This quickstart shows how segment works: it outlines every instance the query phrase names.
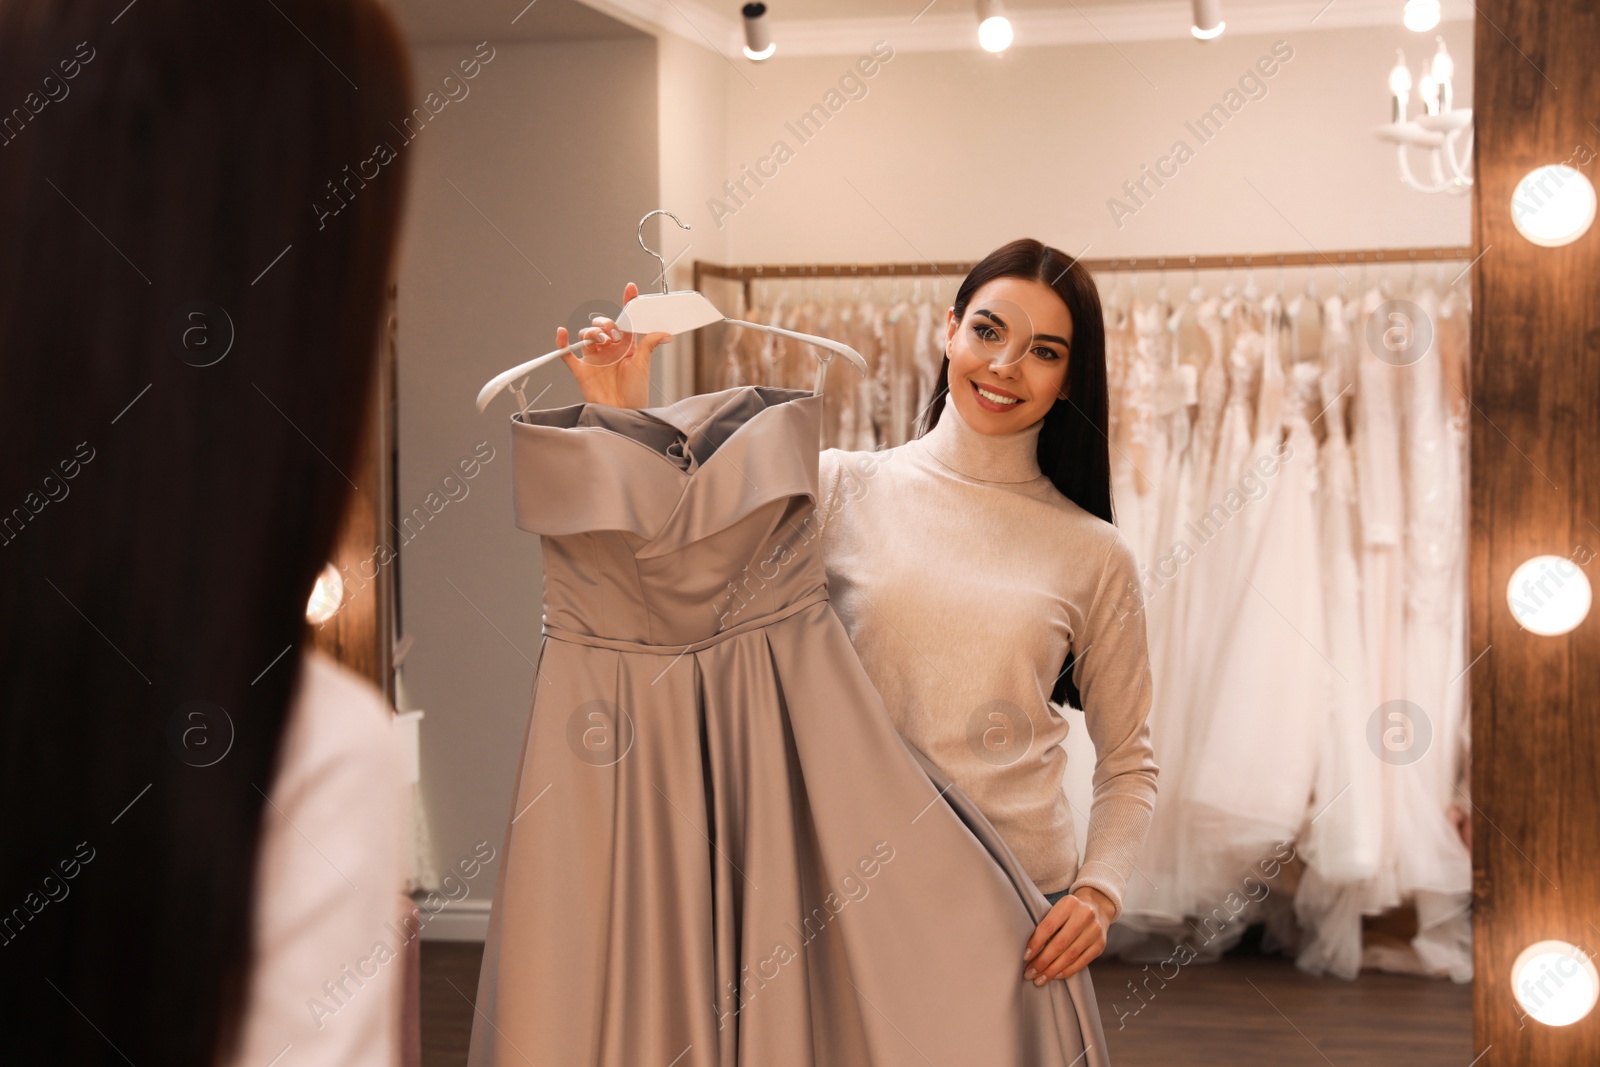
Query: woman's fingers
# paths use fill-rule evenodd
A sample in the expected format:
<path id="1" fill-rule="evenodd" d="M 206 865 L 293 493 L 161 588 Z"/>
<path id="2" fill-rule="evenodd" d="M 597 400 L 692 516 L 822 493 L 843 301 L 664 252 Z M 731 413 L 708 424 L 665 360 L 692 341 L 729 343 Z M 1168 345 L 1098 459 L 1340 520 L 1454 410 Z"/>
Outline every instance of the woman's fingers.
<path id="1" fill-rule="evenodd" d="M 672 334 L 664 332 L 658 332 L 639 337 L 637 355 L 641 358 L 647 357 L 657 346 L 671 339 Z"/>
<path id="2" fill-rule="evenodd" d="M 596 317 L 590 324 L 579 331 L 579 336 L 588 339 L 593 343 L 614 343 L 627 336 L 619 331 L 612 320 L 602 317 Z"/>
<path id="3" fill-rule="evenodd" d="M 1036 966 L 1035 959 L 1064 921 L 1066 916 L 1052 907 L 1036 927 L 1025 946 L 1024 962 Z"/>
<path id="4" fill-rule="evenodd" d="M 1043 973 L 1044 979 L 1065 978 L 1081 970 L 1101 954 L 1106 943 L 1097 923 L 1092 923 L 1089 927 L 1082 931 L 1065 952 L 1049 967 Z"/>
<path id="5" fill-rule="evenodd" d="M 582 349 L 571 352 L 566 352 L 560 357 L 562 361 L 573 373 L 576 378 L 580 373 Z M 566 327 L 558 327 L 556 333 L 556 345 L 557 349 L 565 348 L 574 342 L 569 336 Z"/>
<path id="6" fill-rule="evenodd" d="M 1034 957 L 1030 959 L 1024 973 L 1025 979 L 1036 980 L 1055 966 L 1086 929 L 1099 927 L 1091 909 L 1080 900 L 1069 895 L 1057 904 L 1040 924 L 1040 930 L 1060 913 L 1059 924 L 1052 935 L 1048 935 L 1048 940 Z"/>

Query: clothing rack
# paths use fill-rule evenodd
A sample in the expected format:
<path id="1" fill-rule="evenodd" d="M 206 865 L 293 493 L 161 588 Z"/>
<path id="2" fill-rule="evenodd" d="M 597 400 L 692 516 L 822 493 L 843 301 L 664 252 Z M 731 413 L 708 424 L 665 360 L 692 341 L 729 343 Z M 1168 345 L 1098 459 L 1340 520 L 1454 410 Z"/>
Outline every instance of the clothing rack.
<path id="1" fill-rule="evenodd" d="M 1206 270 L 1264 267 L 1414 264 L 1474 259 L 1472 246 L 1439 246 L 1435 247 L 1381 248 L 1320 252 L 1118 257 L 1078 260 L 1092 272 Z M 697 259 L 693 264 L 693 288 L 700 289 L 703 278 L 710 277 L 742 282 L 746 308 L 750 303 L 750 281 L 763 279 L 780 281 L 797 278 L 830 277 L 839 278 L 944 277 L 963 278 L 977 262 L 937 262 L 725 265 Z"/>

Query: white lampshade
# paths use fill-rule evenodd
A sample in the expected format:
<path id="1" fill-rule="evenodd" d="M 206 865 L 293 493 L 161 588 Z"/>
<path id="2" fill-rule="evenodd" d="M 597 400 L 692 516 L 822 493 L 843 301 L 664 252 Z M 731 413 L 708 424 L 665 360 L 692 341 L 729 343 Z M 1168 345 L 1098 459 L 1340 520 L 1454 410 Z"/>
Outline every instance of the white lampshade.
<path id="1" fill-rule="evenodd" d="M 1424 32 L 1437 26 L 1441 17 L 1441 9 L 1439 0 L 1407 0 L 1404 7 L 1403 21 L 1406 28 L 1418 32 Z"/>
<path id="2" fill-rule="evenodd" d="M 1535 634 L 1551 636 L 1567 633 L 1581 623 L 1588 613 L 1592 596 L 1590 583 L 1580 567 L 1565 557 L 1553 555 L 1532 557 L 1513 571 L 1507 587 L 1508 606 L 1519 625 Z"/>
<path id="3" fill-rule="evenodd" d="M 1594 221 L 1596 210 L 1596 192 L 1589 179 L 1576 169 L 1563 163 L 1543 166 L 1531 171 L 1516 185 L 1511 202 L 1512 219 L 1519 232 L 1532 243 L 1547 247 L 1556 247 L 1570 243 L 1583 235 Z"/>
<path id="4" fill-rule="evenodd" d="M 1584 1018 L 1593 1008 L 1600 993 L 1600 977 L 1592 960 L 1577 946 L 1558 940 L 1547 940 L 1530 945 L 1520 953 L 1512 967 L 1511 982 L 1516 999 L 1529 1016 L 1539 1022 L 1552 1026 L 1565 1026 Z"/>

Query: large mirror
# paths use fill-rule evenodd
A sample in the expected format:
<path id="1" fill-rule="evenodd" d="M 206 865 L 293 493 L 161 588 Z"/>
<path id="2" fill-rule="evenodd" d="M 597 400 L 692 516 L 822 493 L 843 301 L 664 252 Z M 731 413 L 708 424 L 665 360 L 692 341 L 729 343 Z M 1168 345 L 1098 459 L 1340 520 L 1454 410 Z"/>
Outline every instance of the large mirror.
<path id="1" fill-rule="evenodd" d="M 745 5 L 395 0 L 411 42 L 418 107 L 399 127 L 412 170 L 394 312 L 394 544 L 399 709 L 421 712 L 415 887 L 428 897 L 422 959 L 423 1062 L 464 1063 L 469 1043 L 499 1046 L 549 954 L 573 977 L 564 1010 L 603 1013 L 593 992 L 634 966 L 659 976 L 728 929 L 655 924 L 701 882 L 662 878 L 753 819 L 769 849 L 803 851 L 843 803 L 872 818 L 895 777 L 844 780 L 869 746 L 835 706 L 836 778 L 805 762 L 808 724 L 793 725 L 799 771 L 734 727 L 778 706 L 771 679 L 808 663 L 831 681 L 862 665 L 899 731 L 924 746 L 929 793 L 972 848 L 948 861 L 953 886 L 969 862 L 1116 907 L 1102 951 L 1086 969 L 1104 1042 L 1088 1063 L 1473 1063 L 1466 551 L 1473 45 L 1471 5 L 1301 3 L 781 0 Z M 628 282 L 644 294 L 695 289 L 724 317 L 788 333 L 712 321 L 654 348 L 643 405 L 590 403 L 566 360 L 551 360 L 477 409 L 483 384 L 621 311 Z M 714 657 L 670 612 L 719 613 L 731 633 L 815 589 L 819 563 L 854 646 L 774 638 L 774 662 Z M 1050 429 L 1040 447 L 1080 447 L 1052 476 L 1002 421 L 1102 350 L 1105 411 L 1064 398 L 1095 438 Z M 1077 261 L 1097 296 L 1099 332 L 1038 274 L 980 285 L 953 328 L 947 315 L 970 272 L 1015 238 L 1033 238 Z M 927 982 L 910 944 L 885 972 L 816 951 L 809 982 Z M 850 907 L 877 889 L 958 916 L 935 890 L 894 885 L 895 861 L 863 854 Z M 744 885 L 711 879 L 707 913 L 810 889 Z M 605 786 L 576 795 L 535 749 L 551 740 Z M 716 784 L 687 812 L 669 783 L 691 752 Z M 596 885 L 563 849 L 607 855 L 610 898 L 568 901 Z M 814 502 L 822 536 L 772 563 L 781 523 L 807 523 Z M 792 334 L 842 341 L 865 360 L 829 359 L 820 403 L 810 399 L 821 350 Z M 692 975 L 761 973 L 770 937 Z M 537 910 L 568 904 L 562 940 L 540 940 Z M 922 618 L 919 596 L 971 604 L 961 616 Z M 637 643 L 682 647 L 645 678 Z M 778 490 L 804 483 L 821 445 L 820 499 Z M 975 938 L 987 920 L 971 917 L 927 938 Z M 1064 649 L 1065 682 L 1029 672 Z M 1095 518 L 1096 485 L 1108 490 L 1114 523 Z M 796 717 L 818 694 L 789 679 Z M 777 963 L 757 996 L 786 997 Z M 787 818 L 751 798 L 787 796 Z M 629 952 L 595 934 L 627 929 Z M 907 829 L 898 854 L 926 858 Z"/>

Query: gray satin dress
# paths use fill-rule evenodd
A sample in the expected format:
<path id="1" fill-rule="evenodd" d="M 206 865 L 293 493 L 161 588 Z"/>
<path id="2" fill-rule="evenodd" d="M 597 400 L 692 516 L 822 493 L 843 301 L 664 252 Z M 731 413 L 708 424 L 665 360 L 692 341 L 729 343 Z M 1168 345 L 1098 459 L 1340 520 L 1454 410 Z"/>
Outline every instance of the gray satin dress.
<path id="1" fill-rule="evenodd" d="M 480 975 L 469 1067 L 539 1067 L 1100 1067 L 1109 1063 L 1088 970 L 1038 986 L 1022 978 L 1024 944 L 1049 906 L 1002 839 L 966 795 L 896 731 L 830 603 L 815 518 L 823 395 L 749 384 L 646 410 L 581 404 L 512 417 L 515 523 L 543 538 L 544 620 L 532 705 Z"/>

